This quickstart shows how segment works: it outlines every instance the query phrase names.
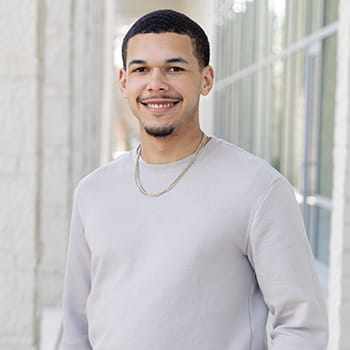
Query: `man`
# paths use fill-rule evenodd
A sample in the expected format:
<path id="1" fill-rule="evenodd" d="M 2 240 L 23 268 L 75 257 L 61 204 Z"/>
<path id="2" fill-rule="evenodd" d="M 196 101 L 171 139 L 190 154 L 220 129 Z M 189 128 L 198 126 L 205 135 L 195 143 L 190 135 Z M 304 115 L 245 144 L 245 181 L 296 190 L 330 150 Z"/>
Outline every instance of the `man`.
<path id="1" fill-rule="evenodd" d="M 213 86 L 213 69 L 209 64 L 209 45 L 206 35 L 199 25 L 184 15 L 170 10 L 161 10 L 145 15 L 134 24 L 126 35 L 123 44 L 124 67 L 120 72 L 121 91 L 140 125 L 141 144 L 137 149 L 122 156 L 84 178 L 75 191 L 64 293 L 64 329 L 62 349 L 129 350 L 267 350 L 266 324 L 268 309 L 273 315 L 271 350 L 324 350 L 327 342 L 327 322 L 325 309 L 311 254 L 294 194 L 288 182 L 264 161 L 235 146 L 215 137 L 208 138 L 199 128 L 199 95 L 207 95 Z"/>

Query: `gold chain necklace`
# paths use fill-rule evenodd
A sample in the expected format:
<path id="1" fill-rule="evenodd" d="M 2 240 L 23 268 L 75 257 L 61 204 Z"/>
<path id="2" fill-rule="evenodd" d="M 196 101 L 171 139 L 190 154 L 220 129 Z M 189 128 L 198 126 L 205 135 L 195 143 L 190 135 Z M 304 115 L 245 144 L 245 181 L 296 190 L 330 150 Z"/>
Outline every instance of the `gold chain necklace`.
<path id="1" fill-rule="evenodd" d="M 200 153 L 207 141 L 208 137 L 203 133 L 202 139 L 201 139 L 200 143 L 194 153 L 192 157 L 186 166 L 178 176 L 163 190 L 159 192 L 153 193 L 147 192 L 143 187 L 141 184 L 139 170 L 139 162 L 141 151 L 141 146 L 137 155 L 135 167 L 135 181 L 138 188 L 142 194 L 147 196 L 154 197 L 158 197 L 171 190 L 179 181 L 189 169 L 198 157 Z"/>

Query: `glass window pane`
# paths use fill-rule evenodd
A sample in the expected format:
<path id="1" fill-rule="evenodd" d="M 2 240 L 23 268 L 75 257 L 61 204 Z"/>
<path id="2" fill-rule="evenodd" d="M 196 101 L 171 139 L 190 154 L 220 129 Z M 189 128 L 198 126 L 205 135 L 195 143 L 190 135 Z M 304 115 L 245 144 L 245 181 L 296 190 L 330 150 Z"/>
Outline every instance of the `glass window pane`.
<path id="1" fill-rule="evenodd" d="M 308 46 L 294 51 L 292 45 L 325 26 L 337 20 L 338 0 L 310 0 L 306 1 L 274 0 L 259 1 L 249 0 L 217 0 L 220 15 L 217 20 L 217 40 L 216 47 L 217 58 L 216 77 L 220 80 L 233 75 L 237 80 L 231 85 L 216 91 L 216 99 L 215 103 L 217 135 L 223 137 L 264 158 L 285 175 L 299 193 L 309 198 L 319 195 L 330 199 L 332 194 L 332 156 L 335 102 L 336 70 L 336 34 L 323 40 L 317 39 Z M 310 205 L 303 203 L 303 212 L 313 250 L 319 260 L 328 263 L 330 212 L 315 205 Z M 293 49 L 277 61 L 266 62 L 265 59 L 287 48 Z M 248 76 L 243 69 L 254 64 L 252 73 Z"/>
<path id="2" fill-rule="evenodd" d="M 320 174 L 319 189 L 319 193 L 324 196 L 328 197 L 332 197 L 332 173 L 333 169 L 332 164 L 333 135 L 334 125 L 335 97 L 336 75 L 336 52 L 337 40 L 335 35 L 324 40 L 323 52 L 322 83 L 322 87 L 320 133 L 320 157 L 319 170 Z"/>
<path id="3" fill-rule="evenodd" d="M 322 262 L 328 265 L 329 261 L 329 246 L 330 230 L 330 226 L 331 216 L 329 211 L 321 208 L 317 208 L 318 212 L 318 219 L 317 242 L 315 254 L 316 258 Z"/>
<path id="4" fill-rule="evenodd" d="M 338 4 L 339 0 L 324 0 L 324 25 L 327 25 L 337 21 L 338 17 Z"/>
<path id="5" fill-rule="evenodd" d="M 321 8 L 322 2 L 319 0 L 312 0 L 310 1 L 308 17 L 311 22 L 310 25 L 311 32 L 313 32 L 321 28 L 322 23 L 321 22 Z"/>

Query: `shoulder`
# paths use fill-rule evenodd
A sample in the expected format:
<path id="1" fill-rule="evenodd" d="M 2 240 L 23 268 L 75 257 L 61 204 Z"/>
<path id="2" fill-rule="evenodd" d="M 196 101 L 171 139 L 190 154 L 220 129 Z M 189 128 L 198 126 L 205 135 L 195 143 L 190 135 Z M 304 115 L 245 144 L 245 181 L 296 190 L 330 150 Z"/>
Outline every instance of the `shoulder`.
<path id="1" fill-rule="evenodd" d="M 213 138 L 212 157 L 213 162 L 215 162 L 215 167 L 219 169 L 221 174 L 231 180 L 231 182 L 238 183 L 258 189 L 263 190 L 272 185 L 277 180 L 284 177 L 265 160 L 245 150 L 238 146 L 219 138 Z"/>
<path id="2" fill-rule="evenodd" d="M 76 187 L 74 192 L 74 196 L 84 196 L 84 194 L 91 193 L 98 191 L 112 184 L 117 183 L 125 174 L 130 172 L 132 167 L 132 151 L 123 154 L 119 156 L 115 159 L 104 165 L 97 168 L 85 176 L 81 179 Z"/>

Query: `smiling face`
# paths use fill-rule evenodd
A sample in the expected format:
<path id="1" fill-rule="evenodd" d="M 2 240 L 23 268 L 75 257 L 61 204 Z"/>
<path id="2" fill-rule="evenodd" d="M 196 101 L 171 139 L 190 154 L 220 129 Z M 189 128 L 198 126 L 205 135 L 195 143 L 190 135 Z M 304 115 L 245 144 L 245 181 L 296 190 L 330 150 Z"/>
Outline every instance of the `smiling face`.
<path id="1" fill-rule="evenodd" d="M 123 97 L 128 99 L 129 105 L 140 124 L 142 133 L 157 137 L 163 137 L 182 132 L 190 128 L 199 129 L 198 107 L 199 107 L 199 95 L 207 95 L 211 89 L 213 81 L 213 71 L 210 65 L 201 69 L 195 56 L 190 36 L 173 33 L 149 33 L 136 35 L 129 40 L 127 50 L 126 70 L 120 69 L 120 86 Z"/>

